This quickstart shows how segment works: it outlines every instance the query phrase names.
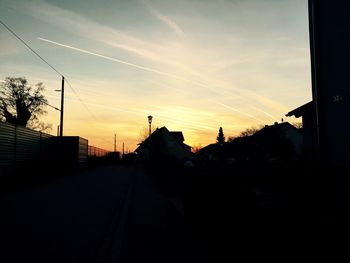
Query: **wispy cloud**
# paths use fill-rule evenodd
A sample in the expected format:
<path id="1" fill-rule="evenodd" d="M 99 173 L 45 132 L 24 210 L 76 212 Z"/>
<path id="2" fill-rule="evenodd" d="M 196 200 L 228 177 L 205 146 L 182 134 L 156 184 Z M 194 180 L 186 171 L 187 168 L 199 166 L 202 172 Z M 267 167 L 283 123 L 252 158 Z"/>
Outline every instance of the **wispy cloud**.
<path id="1" fill-rule="evenodd" d="M 122 60 L 103 55 L 93 52 L 82 49 L 68 45 L 57 42 L 43 38 L 39 37 L 36 39 L 43 41 L 56 45 L 70 49 L 80 52 L 98 57 L 115 62 L 126 65 L 143 70 L 159 74 L 181 79 L 181 78 L 171 74 L 151 68 L 142 66 Z"/>
<path id="2" fill-rule="evenodd" d="M 58 4 L 48 0 L 3 0 L 14 9 L 18 19 L 17 27 L 28 40 L 41 35 L 40 41 L 98 58 L 88 65 L 80 66 L 78 60 L 71 63 L 73 52 L 60 52 L 61 58 L 51 52 L 43 42 L 32 42 L 52 63 L 70 64 L 66 68 L 66 72 L 74 87 L 88 106 L 93 108 L 102 123 L 95 126 L 100 127 L 105 121 L 111 128 L 107 133 L 113 134 L 115 123 L 132 122 L 126 126 L 125 137 L 132 133 L 138 134 L 138 126 L 146 125 L 145 116 L 151 114 L 159 121 L 156 125 L 182 130 L 186 136 L 190 133 L 194 142 L 208 143 L 215 139 L 219 126 L 224 126 L 226 135 L 238 132 L 240 128 L 269 122 L 284 114 L 291 108 L 290 103 L 298 104 L 295 98 L 303 99 L 304 94 L 301 89 L 309 85 L 297 75 L 304 76 L 308 50 L 289 48 L 294 46 L 304 48 L 303 41 L 289 33 L 288 29 L 275 33 L 273 25 L 277 25 L 276 21 L 283 21 L 266 14 L 267 22 L 259 19 L 263 13 L 270 14 L 271 10 L 264 9 L 250 15 L 240 14 L 243 9 L 236 6 L 231 10 L 225 0 L 219 4 L 206 1 L 183 1 L 179 4 L 173 4 L 172 0 L 162 2 L 149 0 L 128 1 L 120 5 L 119 0 L 104 6 L 102 2 L 97 5 L 101 12 L 91 13 L 90 10 L 95 4 L 77 9 L 67 2 Z M 39 71 L 23 63 L 23 71 L 17 64 L 16 59 L 12 59 L 9 63 L 1 65 L 2 75 L 18 72 L 40 78 Z M 78 125 L 72 120 L 86 118 L 85 122 L 90 124 L 89 116 L 77 109 L 80 100 L 73 99 L 71 113 L 67 117 L 67 128 L 87 125 L 82 122 Z M 47 91 L 52 97 L 52 104 L 56 105 L 60 100 L 56 93 Z M 260 0 L 239 3 L 249 8 Z M 11 43 L 3 42 L 8 48 L 3 53 L 11 52 Z M 91 81 L 89 77 L 107 81 L 103 83 Z M 112 14 L 116 16 L 109 22 L 106 14 Z M 92 131 L 91 127 L 85 126 L 83 132 Z M 43 66 L 40 73 L 50 74 Z M 288 34 L 288 39 L 277 38 Z M 75 98 L 68 90 L 68 97 Z M 0 13 L 7 15 L 1 7 Z M 109 8 L 105 14 L 102 8 Z M 295 44 L 288 41 L 294 38 Z M 180 16 L 173 15 L 183 11 Z M 46 85 L 49 80 L 42 79 Z M 7 68 L 13 64 L 14 69 Z M 57 85 L 49 83 L 48 87 Z M 114 63 L 103 63 L 107 60 Z"/>
<path id="3" fill-rule="evenodd" d="M 162 75 L 176 79 L 191 83 L 215 92 L 217 93 L 218 92 L 214 90 L 210 87 L 204 84 L 187 79 L 183 78 L 179 76 L 155 69 L 139 65 L 122 60 L 103 55 L 83 49 L 60 43 L 50 40 L 44 38 L 38 37 L 37 39 L 56 45 L 76 51 L 87 54 L 115 62 L 129 66 L 146 71 Z M 263 121 L 258 119 L 252 115 L 241 110 L 238 110 L 234 108 L 221 103 L 218 103 L 218 104 L 227 108 L 235 111 L 240 114 L 247 116 L 256 120 L 263 123 Z M 267 114 L 264 110 L 259 110 Z"/>
<path id="4" fill-rule="evenodd" d="M 147 8 L 150 12 L 152 14 L 159 20 L 169 27 L 178 37 L 184 37 L 185 35 L 184 31 L 182 29 L 177 23 L 167 16 L 163 14 L 158 10 L 151 5 L 148 0 L 140 0 L 141 3 L 147 7 Z"/>
<path id="5" fill-rule="evenodd" d="M 209 131 L 216 131 L 217 127 L 214 125 L 206 124 L 196 121 L 196 117 L 203 112 L 187 108 L 186 110 L 180 108 L 158 107 L 152 114 L 157 121 L 167 125 L 181 127 L 186 129 L 184 130 Z M 94 107 L 94 109 L 103 109 L 108 110 L 109 114 L 112 111 L 134 116 L 144 117 L 150 114 L 150 108 L 155 106 L 140 105 L 139 107 L 132 110 L 127 110 L 129 109 L 113 106 L 109 106 L 109 104 L 92 102 L 93 98 L 90 98 L 90 100 L 85 102 L 86 105 Z M 68 92 L 65 100 L 69 103 L 73 103 L 79 105 L 80 101 L 74 97 L 74 94 Z M 88 117 L 89 122 L 96 122 L 97 120 L 92 120 Z M 50 94 L 48 97 L 58 99 Z"/>
<path id="6" fill-rule="evenodd" d="M 198 86 L 204 87 L 210 90 L 215 91 L 215 90 L 208 86 L 202 83 L 188 79 L 181 77 L 177 75 L 173 74 L 163 71 L 158 70 L 153 68 L 147 67 L 129 62 L 115 58 L 114 58 L 100 54 L 83 49 L 64 44 L 54 41 L 39 37 L 36 39 L 46 42 L 66 48 L 74 50 L 83 53 L 91 55 L 122 64 L 126 65 L 146 71 L 162 75 L 176 79 L 194 84 Z"/>
<path id="7" fill-rule="evenodd" d="M 86 18 L 72 11 L 61 8 L 49 3 L 42 1 L 38 5 L 30 1 L 20 2 L 17 6 L 17 8 L 21 8 L 28 14 L 36 18 L 45 22 L 59 27 L 74 34 L 105 44 L 150 60 L 178 67 L 186 68 L 186 65 L 181 65 L 171 60 L 166 59 L 165 57 L 159 54 L 161 50 L 164 50 L 164 45 L 161 43 L 156 43 L 144 40 L 133 36 L 127 33 L 108 26 L 102 25 Z"/>
<path id="8" fill-rule="evenodd" d="M 263 120 L 259 119 L 252 115 L 248 113 L 242 111 L 235 108 L 222 103 L 216 103 L 219 105 L 231 110 L 240 114 L 246 116 L 255 120 L 261 123 L 266 123 Z"/>
<path id="9" fill-rule="evenodd" d="M 274 121 L 275 121 L 278 119 L 269 113 L 261 109 L 251 105 L 249 105 L 247 106 L 253 109 L 261 112 L 265 115 L 267 116 Z"/>
<path id="10" fill-rule="evenodd" d="M 215 64 L 211 58 L 208 64 L 208 55 L 206 50 L 196 50 L 178 49 L 170 44 L 165 44 L 161 41 L 157 43 L 134 37 L 126 33 L 107 26 L 101 25 L 69 10 L 66 10 L 45 2 L 41 2 L 40 5 L 33 5 L 33 3 L 27 2 L 23 4 L 30 14 L 45 21 L 77 34 L 108 45 L 131 53 L 150 60 L 173 66 L 177 74 L 174 74 L 169 71 L 161 70 L 126 61 L 105 56 L 92 52 L 84 50 L 84 53 L 97 56 L 127 65 L 136 67 L 147 71 L 156 73 L 186 82 L 205 89 L 218 96 L 228 96 L 224 90 L 224 86 L 228 86 L 228 90 L 240 90 L 243 96 L 250 95 L 243 90 L 226 83 L 224 78 L 216 76 L 213 72 L 203 72 L 200 66 L 211 67 Z M 194 76 L 202 78 L 201 80 L 193 79 Z M 197 53 L 203 55 L 193 57 Z M 199 63 L 199 68 L 193 63 Z M 262 95 L 256 97 L 264 99 Z M 78 50 L 75 46 L 73 49 Z M 69 48 L 67 44 L 65 48 Z"/>

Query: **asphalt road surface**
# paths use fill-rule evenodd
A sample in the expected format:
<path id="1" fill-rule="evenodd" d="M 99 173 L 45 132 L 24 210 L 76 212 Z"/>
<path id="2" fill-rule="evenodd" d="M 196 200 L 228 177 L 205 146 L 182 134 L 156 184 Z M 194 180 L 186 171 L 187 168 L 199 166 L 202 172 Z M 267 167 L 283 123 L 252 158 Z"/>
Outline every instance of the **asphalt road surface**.
<path id="1" fill-rule="evenodd" d="M 9 192 L 1 193 L 0 198 L 0 241 L 0 262 L 139 262 L 177 262 L 192 261 L 188 256 L 190 241 L 182 215 L 178 212 L 173 204 L 159 193 L 143 168 L 138 166 L 112 166 L 99 168 L 69 176 L 55 179 L 49 182 L 39 183 Z"/>

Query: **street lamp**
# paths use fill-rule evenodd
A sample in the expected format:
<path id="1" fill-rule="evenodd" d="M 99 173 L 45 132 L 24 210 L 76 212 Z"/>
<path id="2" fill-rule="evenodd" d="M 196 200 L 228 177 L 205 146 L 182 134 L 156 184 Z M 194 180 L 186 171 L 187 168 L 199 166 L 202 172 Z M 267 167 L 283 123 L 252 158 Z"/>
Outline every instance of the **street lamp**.
<path id="1" fill-rule="evenodd" d="M 150 115 L 148 116 L 149 130 L 149 137 L 151 134 L 151 125 L 153 117 Z"/>

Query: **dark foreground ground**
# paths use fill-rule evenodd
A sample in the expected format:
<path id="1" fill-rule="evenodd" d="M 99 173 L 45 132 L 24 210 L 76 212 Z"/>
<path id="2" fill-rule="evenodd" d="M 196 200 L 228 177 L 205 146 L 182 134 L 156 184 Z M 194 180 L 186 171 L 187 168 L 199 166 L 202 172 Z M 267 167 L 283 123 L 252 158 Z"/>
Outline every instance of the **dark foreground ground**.
<path id="1" fill-rule="evenodd" d="M 143 168 L 138 166 L 109 166 L 73 174 L 48 180 L 37 178 L 32 184 L 28 182 L 17 187 L 12 184 L 9 191 L 3 190 L 0 199 L 1 214 L 0 221 L 0 237 L 1 241 L 0 252 L 0 262 L 180 262 L 184 260 L 186 254 L 187 232 L 183 217 L 167 199 L 160 195 Z"/>
<path id="2" fill-rule="evenodd" d="M 346 170 L 328 171 L 322 177 L 319 170 L 293 165 L 278 165 L 260 166 L 256 165 L 232 166 L 216 164 L 198 166 L 191 168 L 163 164 L 154 166 L 144 166 L 138 165 L 101 167 L 73 173 L 42 173 L 36 177 L 14 175 L 10 178 L 2 177 L 0 200 L 0 262 L 218 262 L 249 261 L 254 258 L 269 259 L 276 257 L 283 260 L 294 256 L 323 254 L 346 236 L 349 222 L 349 175 Z"/>
<path id="3" fill-rule="evenodd" d="M 179 197 L 183 202 L 184 214 L 195 238 L 204 252 L 207 262 L 229 262 L 237 260 L 250 261 L 257 257 L 261 260 L 268 260 L 272 259 L 283 260 L 295 257 L 299 260 L 304 259 L 308 254 L 312 258 L 331 252 L 335 248 L 347 251 L 349 231 L 350 221 L 350 172 L 346 169 L 320 169 L 296 163 L 264 165 L 260 164 L 230 165 L 211 164 L 199 165 L 193 168 L 168 171 L 166 167 L 154 169 L 150 168 L 151 173 L 163 194 L 171 200 Z"/>

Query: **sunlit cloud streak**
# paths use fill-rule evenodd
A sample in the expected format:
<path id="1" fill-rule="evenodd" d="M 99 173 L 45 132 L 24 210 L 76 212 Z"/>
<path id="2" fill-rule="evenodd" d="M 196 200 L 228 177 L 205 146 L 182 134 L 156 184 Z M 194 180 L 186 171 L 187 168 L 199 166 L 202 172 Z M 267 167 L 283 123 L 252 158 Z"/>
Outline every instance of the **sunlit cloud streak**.
<path id="1" fill-rule="evenodd" d="M 64 9 L 43 1 L 39 6 L 21 3 L 22 5 L 38 18 L 51 23 L 55 24 L 80 35 L 89 37 L 94 40 L 126 51 L 151 60 L 171 65 L 184 70 L 188 73 L 200 76 L 193 68 L 183 65 L 176 60 L 167 57 L 168 53 L 173 50 L 163 49 L 167 46 L 137 38 L 126 33 L 107 26 L 101 25 L 69 10 Z M 202 87 L 214 94 L 227 97 L 228 93 L 225 92 L 222 85 L 212 76 L 210 78 L 212 83 L 209 84 L 204 81 L 193 80 L 174 74 L 153 68 L 113 58 L 85 50 L 51 41 L 45 41 L 62 46 L 110 60 L 151 72 L 166 76 L 192 84 L 198 87 Z M 266 98 L 254 92 L 250 92 L 230 85 L 229 90 L 237 90 L 241 92 L 244 97 L 253 96 L 259 101 L 262 100 L 266 102 Z M 274 103 L 276 106 L 278 103 Z"/>
<path id="2" fill-rule="evenodd" d="M 215 103 L 224 107 L 231 110 L 236 112 L 242 115 L 244 115 L 248 117 L 256 120 L 260 122 L 261 123 L 266 123 L 262 120 L 257 118 L 252 115 L 237 109 L 230 106 L 226 105 L 222 103 L 215 102 Z"/>
<path id="3" fill-rule="evenodd" d="M 44 1 L 39 4 L 34 4 L 30 1 L 27 2 L 13 3 L 14 8 L 23 8 L 25 12 L 36 18 L 45 22 L 52 24 L 72 33 L 111 46 L 138 56 L 150 60 L 177 67 L 190 71 L 185 65 L 182 65 L 171 59 L 168 59 L 161 54 L 160 50 L 164 50 L 165 45 L 149 41 L 135 37 L 127 33 L 108 26 L 102 25 L 86 18 L 74 12 L 59 7 Z"/>
<path id="4" fill-rule="evenodd" d="M 156 113 L 152 115 L 159 120 L 164 121 L 170 123 L 176 123 L 188 128 L 188 130 L 213 130 L 213 131 L 217 130 L 217 127 L 212 126 L 204 125 L 198 122 L 184 119 L 176 118 L 175 118 L 170 114 L 165 113 L 161 112 Z M 109 106 L 102 104 L 90 102 L 84 102 L 87 106 L 91 106 L 110 110 L 120 112 L 127 114 L 136 116 L 145 117 L 149 111 L 150 110 L 137 109 L 139 110 L 127 110 L 123 108 L 113 107 L 115 106 Z M 72 103 L 78 104 L 82 103 L 79 100 L 69 96 L 65 98 L 65 101 Z M 47 96 L 53 98 L 57 99 L 56 97 L 52 96 Z"/>
<path id="5" fill-rule="evenodd" d="M 226 137 L 239 133 L 241 129 L 278 120 L 287 112 L 305 100 L 305 90 L 311 85 L 308 77 L 309 53 L 307 38 L 308 32 L 302 28 L 301 22 L 307 29 L 307 4 L 303 4 L 304 11 L 285 0 L 283 5 L 263 4 L 259 0 L 239 1 L 232 6 L 231 0 L 214 3 L 207 1 L 189 1 L 153 0 L 90 2 L 88 6 L 84 1 L 18 0 L 3 0 L 0 12 L 16 31 L 33 45 L 36 50 L 55 65 L 65 68 L 64 72 L 81 98 L 99 119 L 95 122 L 88 113 L 81 109 L 81 102 L 67 89 L 67 128 L 76 134 L 88 135 L 94 137 L 109 137 L 116 130 L 134 145 L 139 129 L 149 126 L 145 117 L 151 114 L 155 117 L 152 124 L 156 127 L 166 126 L 171 130 L 181 130 L 191 142 L 204 145 L 215 141 L 219 127 L 223 126 Z M 46 94 L 50 96 L 50 104 L 59 106 L 59 94 L 52 91 L 60 87 L 60 83 L 52 72 L 38 63 L 20 52 L 15 56 L 10 51 L 17 48 L 16 43 L 1 41 L 4 47 L 1 70 L 3 76 L 14 74 L 26 76 L 35 83 L 41 81 L 47 86 Z M 47 120 L 57 124 L 59 112 L 51 110 Z M 72 62 L 72 56 L 87 56 Z M 44 38 L 33 42 L 39 36 Z M 82 65 L 81 61 L 91 61 Z"/>
<path id="6" fill-rule="evenodd" d="M 151 5 L 147 0 L 141 0 L 140 2 L 145 5 L 154 16 L 159 20 L 169 27 L 176 35 L 180 37 L 184 37 L 185 35 L 184 31 L 181 28 L 178 24 L 167 16 L 163 14 L 158 10 Z"/>
<path id="7" fill-rule="evenodd" d="M 187 117 L 192 115 L 196 115 L 198 113 L 194 110 L 189 110 L 185 112 L 177 112 L 177 114 L 167 113 L 163 113 L 168 109 L 164 107 L 156 107 L 158 108 L 157 113 L 156 115 L 160 117 L 169 121 L 178 123 L 181 125 L 184 123 L 188 124 L 188 127 L 196 127 L 201 130 L 211 130 L 216 131 L 218 127 L 214 126 L 210 126 L 200 122 L 192 120 L 188 118 L 186 119 L 182 118 L 182 116 L 187 115 Z M 175 115 L 179 115 L 179 117 L 177 118 L 172 117 Z"/>
<path id="8" fill-rule="evenodd" d="M 169 73 L 155 69 L 128 62 L 123 60 L 118 59 L 103 55 L 83 49 L 60 43 L 50 40 L 44 38 L 38 37 L 37 39 L 53 44 L 70 49 L 87 54 L 95 56 L 112 61 L 119 63 L 137 68 L 143 70 L 154 73 L 169 77 L 186 82 L 205 88 L 210 91 L 218 95 L 228 95 L 218 91 L 218 89 L 211 88 L 211 87 L 200 82 L 194 81 Z M 237 88 L 231 88 L 234 90 L 238 90 L 245 93 L 248 92 Z M 265 113 L 263 114 L 268 114 L 268 116 L 272 116 L 269 113 L 257 108 L 260 111 Z M 248 113 L 245 113 L 241 111 L 237 111 L 239 112 L 243 114 L 243 115 L 250 116 Z"/>
<path id="9" fill-rule="evenodd" d="M 78 48 L 68 45 L 49 40 L 44 38 L 38 37 L 37 39 L 53 44 L 70 49 L 87 54 L 95 56 L 112 61 L 130 66 L 143 70 L 170 77 L 180 80 L 192 83 L 203 87 L 210 88 L 205 85 L 194 82 L 169 73 L 146 67 L 114 58 L 107 56 L 106 56 L 92 52 L 82 49 Z M 217 103 L 220 105 L 244 115 L 254 119 L 260 122 L 264 123 L 263 121 L 258 119 L 252 115 L 221 103 Z"/>
<path id="10" fill-rule="evenodd" d="M 194 81 L 169 73 L 155 69 L 128 62 L 123 60 L 118 59 L 103 55 L 100 54 L 75 47 L 50 40 L 44 38 L 38 37 L 37 38 L 37 39 L 43 41 L 63 47 L 70 49 L 87 54 L 95 56 L 102 58 L 119 63 L 137 68 L 146 71 L 151 72 L 165 76 L 169 77 L 186 82 L 199 86 L 204 87 L 216 93 L 218 93 L 216 90 L 202 83 L 195 81 Z"/>
<path id="11" fill-rule="evenodd" d="M 97 24 L 75 13 L 55 6 L 44 2 L 39 6 L 34 8 L 32 5 L 23 5 L 34 15 L 40 19 L 55 24 L 80 35 L 87 36 L 92 39 L 101 42 L 110 46 L 122 49 L 148 59 L 171 65 L 184 70 L 188 73 L 199 75 L 190 67 L 183 65 L 172 59 L 160 54 L 164 53 L 164 45 L 157 44 L 139 39 L 109 27 Z M 39 37 L 40 40 L 85 53 L 138 68 L 144 70 L 170 77 L 201 87 L 205 88 L 213 93 L 221 96 L 224 95 L 219 89 L 197 80 L 196 81 L 181 77 L 177 75 L 162 71 L 152 68 L 143 66 L 118 59 L 113 58 L 78 48 Z M 42 14 L 46 15 L 43 18 Z M 39 10 L 41 15 L 38 14 Z"/>
<path id="12" fill-rule="evenodd" d="M 123 64 L 130 66 L 147 71 L 163 75 L 179 79 L 184 80 L 181 78 L 176 76 L 169 73 L 164 72 L 154 69 L 147 67 L 146 67 L 132 63 L 118 59 L 103 55 L 99 54 L 93 52 L 78 48 L 68 45 L 49 40 L 44 38 L 38 37 L 37 39 L 53 44 L 70 49 L 80 52 L 95 56 Z"/>
<path id="13" fill-rule="evenodd" d="M 249 107 L 253 109 L 261 112 L 270 118 L 274 121 L 277 121 L 277 118 L 265 111 L 256 107 L 251 105 L 246 105 Z"/>

